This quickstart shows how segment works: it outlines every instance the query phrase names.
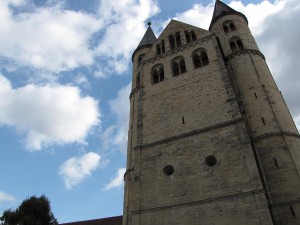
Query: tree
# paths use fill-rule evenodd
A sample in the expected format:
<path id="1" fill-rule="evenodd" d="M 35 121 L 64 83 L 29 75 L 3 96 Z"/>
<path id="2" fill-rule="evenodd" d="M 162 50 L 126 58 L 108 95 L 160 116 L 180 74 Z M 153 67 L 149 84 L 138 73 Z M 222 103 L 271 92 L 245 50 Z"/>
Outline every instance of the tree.
<path id="1" fill-rule="evenodd" d="M 51 211 L 50 202 L 46 196 L 43 195 L 39 197 L 33 196 L 24 200 L 16 210 L 9 209 L 4 211 L 0 219 L 2 221 L 1 225 L 59 225 L 56 219 Z"/>

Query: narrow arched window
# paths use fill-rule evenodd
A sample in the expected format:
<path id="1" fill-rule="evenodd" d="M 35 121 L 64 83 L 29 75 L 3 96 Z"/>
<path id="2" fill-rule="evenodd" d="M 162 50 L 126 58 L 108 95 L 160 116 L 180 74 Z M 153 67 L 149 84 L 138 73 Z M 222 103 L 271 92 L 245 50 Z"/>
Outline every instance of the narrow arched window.
<path id="1" fill-rule="evenodd" d="M 176 39 L 176 46 L 179 47 L 181 46 L 181 39 L 179 31 L 178 33 L 177 31 L 175 35 Z"/>
<path id="2" fill-rule="evenodd" d="M 151 71 L 153 72 L 151 72 L 152 80 L 152 84 L 155 84 L 160 82 L 164 80 L 164 70 L 162 65 L 157 65 L 153 67 Z"/>
<path id="3" fill-rule="evenodd" d="M 191 42 L 191 38 L 189 32 L 187 31 L 185 31 L 185 34 L 186 42 L 189 43 Z"/>
<path id="4" fill-rule="evenodd" d="M 236 28 L 233 22 L 229 20 L 227 22 L 226 20 L 223 24 L 223 29 L 225 34 L 226 34 L 228 33 L 236 30 Z"/>
<path id="5" fill-rule="evenodd" d="M 235 52 L 239 50 L 243 50 L 244 48 L 242 41 L 239 37 L 233 37 L 232 39 L 231 37 L 230 44 L 230 45 L 232 52 Z"/>
<path id="6" fill-rule="evenodd" d="M 171 64 L 173 73 L 173 76 L 177 76 L 186 72 L 186 67 L 184 58 L 181 55 L 180 57 L 176 57 L 176 58 L 172 60 Z"/>
<path id="7" fill-rule="evenodd" d="M 192 57 L 195 69 L 196 68 L 198 68 L 209 64 L 209 59 L 207 53 L 205 49 L 201 48 L 202 49 L 198 49 L 193 52 Z"/>
<path id="8" fill-rule="evenodd" d="M 161 48 L 163 54 L 165 51 L 165 43 L 163 39 L 161 42 Z"/>
<path id="9" fill-rule="evenodd" d="M 171 49 L 175 49 L 176 45 L 175 47 L 175 40 L 173 35 L 170 35 L 169 37 L 170 47 Z"/>

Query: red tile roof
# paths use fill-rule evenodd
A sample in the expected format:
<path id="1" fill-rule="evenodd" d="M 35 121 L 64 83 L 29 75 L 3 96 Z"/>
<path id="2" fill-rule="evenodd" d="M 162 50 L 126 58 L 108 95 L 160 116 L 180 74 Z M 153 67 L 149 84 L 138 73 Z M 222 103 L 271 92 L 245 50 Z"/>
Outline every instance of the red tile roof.
<path id="1" fill-rule="evenodd" d="M 117 217 L 112 217 L 99 219 L 83 221 L 67 223 L 59 224 L 62 225 L 122 225 L 122 216 L 115 216 Z"/>

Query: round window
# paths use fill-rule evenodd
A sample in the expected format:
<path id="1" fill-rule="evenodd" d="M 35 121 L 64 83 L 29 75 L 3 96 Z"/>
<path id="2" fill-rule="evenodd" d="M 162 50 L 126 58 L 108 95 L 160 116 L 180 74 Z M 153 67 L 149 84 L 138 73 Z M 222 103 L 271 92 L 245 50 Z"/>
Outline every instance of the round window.
<path id="1" fill-rule="evenodd" d="M 163 173 L 168 176 L 172 175 L 174 172 L 174 167 L 172 165 L 168 165 L 163 168 Z"/>
<path id="2" fill-rule="evenodd" d="M 212 155 L 210 155 L 206 157 L 205 160 L 206 165 L 210 167 L 214 166 L 217 162 L 216 157 Z"/>

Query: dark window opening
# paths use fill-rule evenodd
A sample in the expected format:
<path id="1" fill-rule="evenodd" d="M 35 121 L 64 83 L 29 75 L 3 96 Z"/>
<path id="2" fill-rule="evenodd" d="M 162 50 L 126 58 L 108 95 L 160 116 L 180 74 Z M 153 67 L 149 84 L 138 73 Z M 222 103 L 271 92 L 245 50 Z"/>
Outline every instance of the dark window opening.
<path id="1" fill-rule="evenodd" d="M 273 158 L 274 162 L 277 168 L 279 168 L 277 160 L 274 156 Z"/>
<path id="2" fill-rule="evenodd" d="M 225 34 L 229 33 L 229 28 L 226 26 L 228 25 L 224 25 L 223 27 Z"/>
<path id="3" fill-rule="evenodd" d="M 201 61 L 199 55 L 195 54 L 193 56 L 193 60 L 195 68 L 198 68 L 202 66 Z"/>
<path id="4" fill-rule="evenodd" d="M 165 51 L 165 43 L 163 39 L 161 42 L 161 48 L 163 54 Z"/>
<path id="5" fill-rule="evenodd" d="M 160 82 L 164 80 L 164 72 L 163 67 L 158 68 L 160 69 L 154 69 L 152 72 L 152 83 L 155 84 Z"/>
<path id="6" fill-rule="evenodd" d="M 175 35 L 176 37 L 176 41 L 177 47 L 180 47 L 181 45 L 181 39 L 179 31 L 178 33 L 177 31 Z"/>
<path id="7" fill-rule="evenodd" d="M 261 117 L 263 123 L 265 126 L 265 121 L 263 117 Z"/>
<path id="8" fill-rule="evenodd" d="M 173 36 L 174 35 L 170 35 L 169 37 L 170 47 L 171 49 L 175 49 L 175 40 Z"/>
<path id="9" fill-rule="evenodd" d="M 296 215 L 292 206 L 290 206 L 290 210 L 293 216 L 295 217 Z"/>
<path id="10" fill-rule="evenodd" d="M 191 39 L 189 34 L 188 31 L 185 31 L 186 42 L 189 43 L 191 42 Z"/>
<path id="11" fill-rule="evenodd" d="M 181 73 L 185 73 L 186 72 L 186 68 L 184 59 L 181 59 L 180 62 L 180 71 Z"/>
<path id="12" fill-rule="evenodd" d="M 169 176 L 173 174 L 174 172 L 174 167 L 172 165 L 168 165 L 163 168 L 163 173 L 167 176 Z"/>
<path id="13" fill-rule="evenodd" d="M 143 59 L 144 55 L 145 54 L 143 54 L 139 56 L 138 61 L 138 65 L 139 67 Z"/>
<path id="14" fill-rule="evenodd" d="M 140 85 L 140 75 L 138 74 L 136 78 L 136 87 L 139 87 Z"/>
<path id="15" fill-rule="evenodd" d="M 241 40 L 237 40 L 237 45 L 239 50 L 245 49 L 244 48 L 244 47 Z"/>
<path id="16" fill-rule="evenodd" d="M 216 165 L 217 161 L 215 156 L 211 155 L 210 155 L 205 158 L 205 162 L 207 166 L 211 167 L 215 165 Z"/>
<path id="17" fill-rule="evenodd" d="M 208 56 L 206 52 L 207 51 L 200 51 L 202 52 L 197 52 L 193 54 L 193 60 L 195 68 L 198 68 L 209 64 L 209 61 Z"/>
<path id="18" fill-rule="evenodd" d="M 231 41 L 233 42 L 230 42 L 230 45 L 232 52 L 236 52 L 237 51 L 237 47 L 235 42 Z"/>
<path id="19" fill-rule="evenodd" d="M 196 36 L 194 31 L 191 31 L 191 33 L 192 41 L 196 41 Z"/>
<path id="20" fill-rule="evenodd" d="M 178 59 L 173 60 L 172 65 L 173 75 L 176 76 L 177 76 L 186 72 L 186 68 L 185 61 L 182 57 L 180 58 L 176 58 Z"/>
<path id="21" fill-rule="evenodd" d="M 235 31 L 236 29 L 233 23 L 230 23 L 229 25 L 230 31 Z"/>
<path id="22" fill-rule="evenodd" d="M 202 51 L 204 52 L 201 52 L 202 61 L 203 65 L 208 65 L 209 63 L 208 57 L 206 52 Z"/>
<path id="23" fill-rule="evenodd" d="M 182 119 L 182 124 L 185 124 L 185 120 L 183 116 Z"/>

